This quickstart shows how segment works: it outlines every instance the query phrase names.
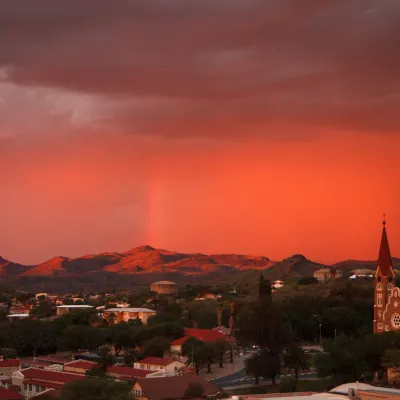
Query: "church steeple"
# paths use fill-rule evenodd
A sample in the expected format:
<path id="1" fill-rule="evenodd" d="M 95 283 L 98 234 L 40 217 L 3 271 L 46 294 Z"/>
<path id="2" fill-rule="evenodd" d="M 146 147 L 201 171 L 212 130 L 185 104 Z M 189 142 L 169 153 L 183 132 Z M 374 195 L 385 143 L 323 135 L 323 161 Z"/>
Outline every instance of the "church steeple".
<path id="1" fill-rule="evenodd" d="M 382 276 L 387 276 L 393 274 L 392 267 L 392 260 L 388 241 L 386 229 L 386 219 L 384 214 L 383 227 L 381 241 L 379 253 L 378 264 L 378 269 L 380 269 Z"/>
<path id="2" fill-rule="evenodd" d="M 392 265 L 392 261 L 386 229 L 386 220 L 384 214 L 383 226 L 378 260 L 378 264 L 375 276 L 374 305 L 374 332 L 376 333 L 390 330 L 390 325 L 389 321 L 385 320 L 385 312 L 394 284 L 395 277 Z"/>

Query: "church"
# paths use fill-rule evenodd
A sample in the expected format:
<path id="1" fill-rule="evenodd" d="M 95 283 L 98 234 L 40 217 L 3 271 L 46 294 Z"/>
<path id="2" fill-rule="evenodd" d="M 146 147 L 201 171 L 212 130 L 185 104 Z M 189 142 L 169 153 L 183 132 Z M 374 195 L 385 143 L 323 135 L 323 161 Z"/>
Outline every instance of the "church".
<path id="1" fill-rule="evenodd" d="M 374 305 L 374 318 L 373 325 L 374 333 L 378 333 L 386 331 L 400 331 L 400 288 L 397 287 L 395 281 L 395 277 L 386 229 L 386 221 L 384 220 L 378 261 L 378 265 L 375 276 Z"/>

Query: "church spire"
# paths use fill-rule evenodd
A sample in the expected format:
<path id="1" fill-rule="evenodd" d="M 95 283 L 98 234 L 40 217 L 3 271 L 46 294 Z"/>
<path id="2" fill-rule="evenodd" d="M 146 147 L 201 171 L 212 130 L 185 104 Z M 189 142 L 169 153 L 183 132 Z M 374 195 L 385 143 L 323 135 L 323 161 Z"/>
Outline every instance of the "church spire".
<path id="1" fill-rule="evenodd" d="M 386 217 L 384 213 L 383 227 L 380 247 L 379 254 L 378 263 L 378 267 L 380 270 L 382 274 L 382 276 L 388 276 L 392 267 L 392 261 L 386 230 Z"/>

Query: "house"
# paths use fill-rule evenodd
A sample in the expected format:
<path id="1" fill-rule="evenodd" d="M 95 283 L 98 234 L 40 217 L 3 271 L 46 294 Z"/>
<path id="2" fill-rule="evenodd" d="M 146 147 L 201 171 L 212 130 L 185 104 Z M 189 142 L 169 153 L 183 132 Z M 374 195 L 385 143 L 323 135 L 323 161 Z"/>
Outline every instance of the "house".
<path id="1" fill-rule="evenodd" d="M 0 388 L 0 400 L 22 400 L 23 398 L 21 394 L 12 389 L 8 389 L 1 387 Z"/>
<path id="2" fill-rule="evenodd" d="M 68 313 L 72 311 L 89 309 L 93 309 L 93 307 L 89 305 L 61 305 L 56 307 L 56 312 L 57 316 L 60 316 Z"/>
<path id="3" fill-rule="evenodd" d="M 104 311 L 104 318 L 109 321 L 114 320 L 114 323 L 118 323 L 123 321 L 126 322 L 133 320 L 140 319 L 143 324 L 147 324 L 147 321 L 149 317 L 156 315 L 156 311 L 146 308 L 117 307 L 119 308 L 111 308 Z"/>
<path id="4" fill-rule="evenodd" d="M 11 314 L 7 315 L 7 318 L 10 320 L 18 320 L 28 318 L 30 317 L 30 314 L 28 313 L 23 313 L 19 314 Z"/>
<path id="5" fill-rule="evenodd" d="M 96 362 L 84 360 L 80 360 L 78 359 L 64 364 L 64 369 L 63 367 L 64 372 L 67 372 L 79 374 L 86 374 L 86 372 L 91 370 L 100 368 L 100 365 Z"/>
<path id="6" fill-rule="evenodd" d="M 29 314 L 31 310 L 31 306 L 27 305 L 25 306 L 16 306 L 10 307 L 8 312 L 10 315 L 23 314 Z"/>
<path id="7" fill-rule="evenodd" d="M 284 286 L 284 282 L 280 280 L 276 280 L 276 282 L 275 280 L 271 286 L 273 289 L 279 289 L 283 287 Z"/>
<path id="8" fill-rule="evenodd" d="M 81 380 L 85 379 L 85 375 L 81 374 L 75 374 L 64 372 L 52 371 L 35 368 L 30 368 L 18 371 L 15 371 L 12 375 L 12 382 L 13 386 L 19 386 L 21 394 L 26 397 L 29 398 L 43 392 L 48 389 L 61 389 L 66 384 L 77 380 Z"/>
<path id="9" fill-rule="evenodd" d="M 21 363 L 19 359 L 10 359 L 4 360 L 3 357 L 0 357 L 0 376 L 2 376 L 11 377 L 12 373 L 19 370 L 21 366 Z"/>
<path id="10" fill-rule="evenodd" d="M 162 371 L 169 375 L 175 375 L 180 374 L 180 371 L 186 366 L 183 362 L 176 360 L 168 358 L 148 357 L 134 363 L 134 368 L 150 371 Z"/>
<path id="11" fill-rule="evenodd" d="M 139 378 L 133 387 L 132 393 L 134 397 L 140 400 L 178 400 L 185 398 L 185 392 L 191 384 L 201 385 L 203 387 L 205 396 L 210 396 L 218 394 L 218 388 L 213 384 L 196 375 L 187 375 L 185 376 L 177 376 L 157 378 L 148 379 L 144 378 Z"/>
<path id="12" fill-rule="evenodd" d="M 342 277 L 342 272 L 333 268 L 324 268 L 316 271 L 315 271 L 313 275 L 315 279 L 316 279 L 320 282 L 322 282 L 326 281 L 330 279 L 337 279 Z"/>
<path id="13" fill-rule="evenodd" d="M 134 381 L 138 378 L 144 378 L 148 375 L 151 374 L 151 371 L 147 371 L 143 369 L 139 369 L 125 366 L 112 366 L 108 368 L 108 375 L 112 376 L 117 379 L 128 381 Z"/>
<path id="14" fill-rule="evenodd" d="M 170 342 L 170 354 L 180 354 L 182 346 L 189 337 L 193 337 L 204 342 L 214 343 L 218 340 L 231 340 L 231 338 L 223 333 L 216 330 L 212 330 L 193 328 L 185 328 L 185 336 Z"/>

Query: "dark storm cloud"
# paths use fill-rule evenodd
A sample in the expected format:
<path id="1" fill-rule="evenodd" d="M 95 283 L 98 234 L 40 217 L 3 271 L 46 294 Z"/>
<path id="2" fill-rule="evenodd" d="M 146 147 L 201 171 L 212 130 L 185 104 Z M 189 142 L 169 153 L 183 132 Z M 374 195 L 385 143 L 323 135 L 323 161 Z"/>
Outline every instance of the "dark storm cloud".
<path id="1" fill-rule="evenodd" d="M 129 131 L 186 134 L 248 133 L 287 124 L 373 131 L 387 130 L 396 131 L 400 126 L 397 111 L 400 105 L 400 2 L 396 0 L 240 0 L 144 0 L 112 2 L 108 0 L 40 0 L 25 2 L 1 0 L 0 5 L 0 65 L 6 68 L 9 80 L 23 84 L 57 87 L 70 90 L 101 95 L 118 105 L 105 112 L 104 120 Z"/>

